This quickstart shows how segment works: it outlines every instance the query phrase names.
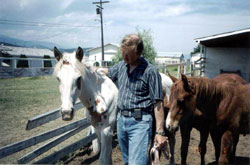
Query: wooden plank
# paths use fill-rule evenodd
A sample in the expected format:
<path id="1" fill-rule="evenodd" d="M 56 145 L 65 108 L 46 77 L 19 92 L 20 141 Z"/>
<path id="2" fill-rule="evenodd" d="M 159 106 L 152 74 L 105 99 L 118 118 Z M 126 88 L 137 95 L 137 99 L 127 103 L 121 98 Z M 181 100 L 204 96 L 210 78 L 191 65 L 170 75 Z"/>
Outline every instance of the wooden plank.
<path id="1" fill-rule="evenodd" d="M 38 148 L 27 154 L 18 160 L 19 165 L 20 164 L 24 164 L 29 162 L 40 155 L 52 148 L 69 138 L 77 133 L 81 131 L 86 127 L 83 126 L 81 126 L 68 132 L 60 136 L 48 143 L 47 143 L 44 145 Z"/>
<path id="2" fill-rule="evenodd" d="M 17 142 L 6 146 L 1 148 L 0 149 L 0 159 L 4 157 L 14 153 L 22 150 L 31 146 L 39 143 L 66 132 L 80 126 L 85 126 L 85 128 L 89 126 L 91 124 L 87 121 L 86 117 L 85 119 L 80 120 L 66 125 L 55 129 L 35 136 L 22 141 Z"/>
<path id="3" fill-rule="evenodd" d="M 28 120 L 28 122 L 26 126 L 26 130 L 30 130 L 37 127 L 49 122 L 58 118 L 62 116 L 61 115 L 60 108 L 56 109 L 38 116 L 31 118 L 33 119 Z M 83 106 L 81 102 L 80 101 L 76 103 L 74 107 L 76 111 L 77 110 L 78 110 L 82 108 Z"/>
<path id="4" fill-rule="evenodd" d="M 41 159 L 36 162 L 32 163 L 33 164 L 51 164 L 60 159 L 81 148 L 85 146 L 97 137 L 96 134 L 92 134 L 92 135 L 86 137 L 74 143 L 73 144 L 66 147 L 61 150 L 54 153 L 46 157 Z"/>

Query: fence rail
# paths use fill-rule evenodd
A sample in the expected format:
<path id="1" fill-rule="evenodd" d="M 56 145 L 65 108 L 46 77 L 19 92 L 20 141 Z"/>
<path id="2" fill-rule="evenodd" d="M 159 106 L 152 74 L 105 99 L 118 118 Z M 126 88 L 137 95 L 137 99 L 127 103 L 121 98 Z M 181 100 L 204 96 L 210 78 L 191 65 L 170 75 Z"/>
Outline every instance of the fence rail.
<path id="1" fill-rule="evenodd" d="M 72 136 L 86 128 L 90 126 L 90 122 L 85 118 L 74 122 L 60 127 L 43 133 L 21 141 L 0 148 L 0 159 L 25 149 L 52 138 L 56 137 L 55 139 L 34 150 L 17 160 L 18 163 L 23 164 L 28 163 L 40 155 L 46 152 L 50 149 L 61 143 Z M 53 162 L 86 145 L 96 138 L 96 133 L 91 135 L 87 136 L 80 140 L 64 148 L 63 149 L 52 154 L 34 163 L 36 164 L 41 163 L 45 164 L 46 163 L 53 163 Z M 56 119 L 61 117 L 60 110 L 56 109 L 41 115 L 39 115 L 29 120 L 26 126 L 26 130 L 30 130 L 37 127 Z M 76 102 L 78 103 L 73 107 L 77 110 L 81 109 L 84 106 L 80 102 Z"/>

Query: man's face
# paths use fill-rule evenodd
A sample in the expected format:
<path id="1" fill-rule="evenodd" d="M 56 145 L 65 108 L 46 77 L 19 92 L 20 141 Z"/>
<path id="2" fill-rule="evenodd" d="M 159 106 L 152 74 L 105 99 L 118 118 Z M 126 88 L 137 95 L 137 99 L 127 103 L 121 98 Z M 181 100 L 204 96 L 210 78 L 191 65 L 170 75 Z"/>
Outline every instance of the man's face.
<path id="1" fill-rule="evenodd" d="M 121 48 L 122 56 L 123 59 L 126 64 L 132 65 L 136 65 L 140 57 L 140 55 L 136 53 L 136 48 L 134 47 L 129 47 L 125 48 Z"/>

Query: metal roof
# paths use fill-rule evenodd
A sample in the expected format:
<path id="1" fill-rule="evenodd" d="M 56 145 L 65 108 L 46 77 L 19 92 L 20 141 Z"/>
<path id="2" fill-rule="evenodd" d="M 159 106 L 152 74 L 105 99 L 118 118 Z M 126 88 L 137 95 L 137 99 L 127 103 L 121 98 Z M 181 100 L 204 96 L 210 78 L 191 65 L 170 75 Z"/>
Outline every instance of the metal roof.
<path id="1" fill-rule="evenodd" d="M 249 43 L 250 39 L 250 28 L 246 29 L 234 31 L 218 34 L 213 35 L 199 38 L 193 39 L 197 42 L 209 47 L 249 47 L 250 45 Z"/>
<path id="2" fill-rule="evenodd" d="M 44 57 L 44 55 L 47 55 L 51 57 L 54 57 L 54 55 L 53 51 L 52 51 L 48 49 L 32 48 L 21 47 L 7 46 L 1 45 L 0 47 L 0 51 L 6 52 L 7 53 L 11 55 L 17 55 L 15 56 L 26 55 L 27 57 L 29 56 Z"/>
<path id="3" fill-rule="evenodd" d="M 107 45 L 112 45 L 117 47 L 118 48 L 121 46 L 119 44 L 111 43 L 107 43 L 109 44 L 105 44 L 104 47 L 109 46 Z M 87 50 L 88 52 L 92 51 L 96 49 L 101 49 L 103 47 L 100 46 L 98 47 Z"/>

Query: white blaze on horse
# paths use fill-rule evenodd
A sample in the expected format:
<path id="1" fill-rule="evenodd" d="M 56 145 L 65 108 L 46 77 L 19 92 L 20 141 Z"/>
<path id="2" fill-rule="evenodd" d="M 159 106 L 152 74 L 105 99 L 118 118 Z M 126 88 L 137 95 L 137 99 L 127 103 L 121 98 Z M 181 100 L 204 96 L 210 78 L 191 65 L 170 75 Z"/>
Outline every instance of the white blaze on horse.
<path id="1" fill-rule="evenodd" d="M 90 69 L 88 69 L 84 63 L 82 63 L 83 56 L 83 52 L 82 48 L 78 47 L 77 51 L 72 53 L 66 53 L 62 54 L 55 46 L 54 51 L 55 57 L 58 61 L 55 67 L 55 71 L 54 72 L 60 84 L 59 88 L 61 96 L 61 112 L 63 120 L 69 120 L 73 119 L 74 113 L 74 105 L 78 97 L 82 103 L 87 109 L 86 114 L 87 118 L 91 123 L 94 129 L 101 144 L 101 151 L 99 159 L 99 164 L 112 164 L 112 145 L 113 129 L 115 128 L 117 111 L 116 113 L 118 90 L 114 83 L 106 76 L 98 73 Z"/>

